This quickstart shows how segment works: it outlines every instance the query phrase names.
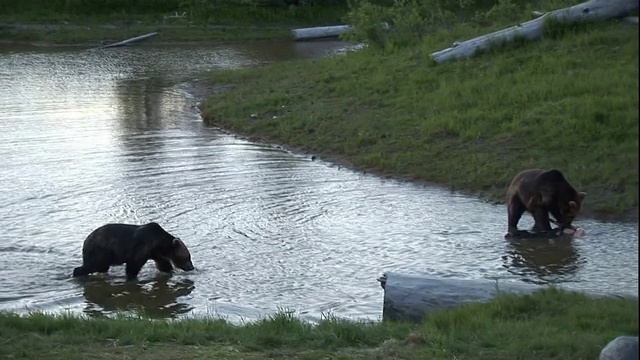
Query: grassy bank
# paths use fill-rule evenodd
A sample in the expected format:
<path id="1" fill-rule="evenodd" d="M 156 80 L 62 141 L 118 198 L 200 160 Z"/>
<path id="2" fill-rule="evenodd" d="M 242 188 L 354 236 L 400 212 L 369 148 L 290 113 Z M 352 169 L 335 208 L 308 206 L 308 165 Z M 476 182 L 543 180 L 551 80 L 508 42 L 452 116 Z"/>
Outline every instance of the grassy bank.
<path id="1" fill-rule="evenodd" d="M 618 21 L 568 27 L 558 26 L 549 28 L 543 40 L 498 48 L 470 59 L 438 65 L 432 64 L 428 54 L 449 47 L 454 40 L 466 39 L 514 24 L 504 20 L 482 26 L 462 23 L 447 31 L 431 32 L 412 45 L 399 47 L 390 42 L 345 56 L 311 61 L 294 61 L 258 68 L 214 73 L 210 80 L 216 84 L 235 84 L 233 90 L 207 99 L 203 109 L 207 122 L 249 136 L 283 143 L 329 159 L 342 161 L 362 169 L 409 179 L 438 183 L 452 189 L 478 194 L 492 201 L 503 201 L 506 188 L 514 175 L 524 168 L 559 168 L 576 187 L 588 193 L 584 212 L 599 216 L 609 215 L 618 217 L 638 207 L 638 28 Z"/>
<path id="2" fill-rule="evenodd" d="M 120 40 L 155 31 L 161 32 L 158 40 L 168 42 L 252 40 L 289 38 L 291 28 L 309 26 L 341 24 L 347 11 L 346 5 L 299 6 L 257 6 L 257 1 L 191 0 L 137 1 L 111 0 L 97 1 L 75 0 L 56 1 L 52 0 L 26 0 L 1 3 L 0 8 L 0 40 L 7 42 L 35 42 L 61 44 L 81 44 Z"/>
<path id="3" fill-rule="evenodd" d="M 85 320 L 73 317 L 55 317 L 35 314 L 24 318 L 5 313 L 0 313 L 0 358 L 86 359 L 90 358 L 221 359 L 439 359 L 563 359 L 595 359 L 604 345 L 618 335 L 638 335 L 638 304 L 636 300 L 592 299 L 579 294 L 549 289 L 529 296 L 504 295 L 487 304 L 473 304 L 451 311 L 446 311 L 429 316 L 422 324 L 385 323 L 357 323 L 329 318 L 314 326 L 302 322 L 290 315 L 283 314 L 255 323 L 235 326 L 220 320 L 189 320 L 173 322 L 126 318 Z"/>

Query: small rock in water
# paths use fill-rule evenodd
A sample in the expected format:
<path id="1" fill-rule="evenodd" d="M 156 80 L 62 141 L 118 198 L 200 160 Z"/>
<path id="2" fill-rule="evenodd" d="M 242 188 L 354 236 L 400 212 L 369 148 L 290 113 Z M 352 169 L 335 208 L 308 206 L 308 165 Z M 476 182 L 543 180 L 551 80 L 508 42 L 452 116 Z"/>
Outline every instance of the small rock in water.
<path id="1" fill-rule="evenodd" d="M 619 336 L 607 344 L 602 350 L 599 356 L 599 360 L 637 360 L 639 357 L 639 340 L 637 336 Z"/>

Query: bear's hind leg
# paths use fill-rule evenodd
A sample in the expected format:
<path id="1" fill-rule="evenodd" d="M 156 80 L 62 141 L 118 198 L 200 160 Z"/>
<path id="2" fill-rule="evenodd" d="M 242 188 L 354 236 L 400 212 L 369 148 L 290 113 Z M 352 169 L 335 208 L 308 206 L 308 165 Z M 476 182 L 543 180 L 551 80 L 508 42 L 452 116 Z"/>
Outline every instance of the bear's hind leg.
<path id="1" fill-rule="evenodd" d="M 134 261 L 130 261 L 126 263 L 126 265 L 125 270 L 128 282 L 130 280 L 134 280 L 146 262 Z"/>
<path id="2" fill-rule="evenodd" d="M 97 252 L 92 252 L 83 256 L 83 265 L 74 269 L 73 276 L 75 277 L 84 276 L 88 275 L 92 273 L 107 273 L 110 267 L 111 260 L 108 254 Z"/>
<path id="3" fill-rule="evenodd" d="M 90 266 L 86 265 L 85 265 L 78 267 L 75 268 L 73 274 L 74 277 L 85 276 L 94 273 L 107 273 L 110 267 L 107 263 L 107 265 L 103 264 L 97 265 L 94 264 Z"/>

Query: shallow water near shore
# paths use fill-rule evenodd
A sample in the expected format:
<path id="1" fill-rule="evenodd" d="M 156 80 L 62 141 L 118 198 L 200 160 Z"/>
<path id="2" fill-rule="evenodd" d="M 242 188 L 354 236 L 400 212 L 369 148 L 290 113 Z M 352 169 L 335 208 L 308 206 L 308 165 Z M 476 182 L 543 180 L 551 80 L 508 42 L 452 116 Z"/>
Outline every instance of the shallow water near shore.
<path id="1" fill-rule="evenodd" d="M 97 51 L 91 50 L 0 47 L 0 227 L 5 235 L 0 247 L 4 266 L 0 267 L 0 310 L 68 311 L 93 315 L 109 314 L 124 307 L 158 317 L 217 315 L 233 320 L 252 319 L 286 308 L 313 322 L 326 313 L 357 319 L 379 319 L 382 313 L 383 291 L 375 279 L 386 271 L 427 274 L 442 277 L 499 279 L 540 284 L 555 283 L 570 289 L 638 295 L 638 224 L 602 222 L 580 218 L 575 223 L 586 230 L 585 236 L 568 241 L 506 242 L 506 207 L 436 188 L 375 177 L 268 145 L 251 142 L 205 125 L 198 114 L 192 85 L 220 69 L 252 66 L 295 58 L 309 58 L 345 53 L 347 44 L 337 42 L 257 42 L 216 46 L 138 46 Z M 74 267 L 80 265 L 82 240 L 95 228 L 107 222 L 143 223 L 155 220 L 173 234 L 183 239 L 191 251 L 196 271 L 167 277 L 156 273 L 151 262 L 144 267 L 137 282 L 125 283 L 123 267 L 113 267 L 108 276 L 93 276 L 84 280 L 69 278 Z M 526 214 L 520 227 L 531 227 L 531 218 Z"/>

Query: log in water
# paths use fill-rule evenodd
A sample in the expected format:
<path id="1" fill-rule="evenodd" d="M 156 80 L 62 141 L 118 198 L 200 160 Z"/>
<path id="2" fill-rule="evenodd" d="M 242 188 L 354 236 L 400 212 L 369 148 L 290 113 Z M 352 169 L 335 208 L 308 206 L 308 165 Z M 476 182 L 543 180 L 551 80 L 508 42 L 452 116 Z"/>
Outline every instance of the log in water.
<path id="1" fill-rule="evenodd" d="M 148 39 L 158 34 L 157 32 L 153 32 L 151 33 L 145 34 L 119 42 L 105 45 L 99 47 L 96 49 L 103 49 L 107 48 L 118 47 L 127 45 L 141 41 Z"/>

